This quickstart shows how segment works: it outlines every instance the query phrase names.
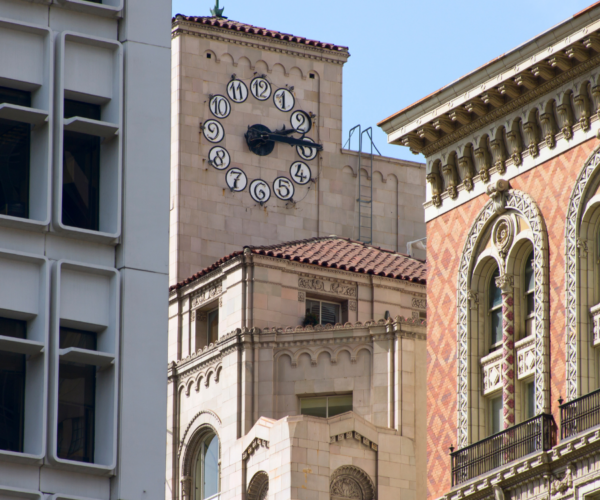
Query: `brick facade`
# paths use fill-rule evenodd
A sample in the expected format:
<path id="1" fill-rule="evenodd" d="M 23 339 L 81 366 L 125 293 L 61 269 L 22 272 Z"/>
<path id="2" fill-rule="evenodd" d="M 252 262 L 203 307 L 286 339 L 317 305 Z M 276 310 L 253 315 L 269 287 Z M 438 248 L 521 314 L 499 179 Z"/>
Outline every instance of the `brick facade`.
<path id="1" fill-rule="evenodd" d="M 447 493 L 451 487 L 449 447 L 456 444 L 456 321 L 457 273 L 463 247 L 472 222 L 489 199 L 488 195 L 482 195 L 427 223 L 428 247 L 428 308 L 427 401 L 428 499 L 435 499 Z M 523 174 L 510 180 L 511 188 L 526 192 L 536 201 L 543 215 L 548 232 L 550 276 L 550 348 L 552 413 L 558 423 L 558 398 L 565 395 L 565 277 L 565 218 L 570 195 L 576 178 L 588 157 L 599 144 L 599 140 L 593 139 L 579 145 Z"/>

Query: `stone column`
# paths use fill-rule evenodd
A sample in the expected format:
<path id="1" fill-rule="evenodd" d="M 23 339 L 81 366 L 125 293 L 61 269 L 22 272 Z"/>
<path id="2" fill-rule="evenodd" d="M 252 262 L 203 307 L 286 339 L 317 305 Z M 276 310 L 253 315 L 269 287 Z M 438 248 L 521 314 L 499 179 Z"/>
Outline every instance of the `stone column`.
<path id="1" fill-rule="evenodd" d="M 506 274 L 503 274 L 496 279 L 496 285 L 501 289 L 502 293 L 503 331 L 502 350 L 503 348 L 502 373 L 503 422 L 504 430 L 515 425 L 515 367 L 514 344 L 514 308 L 513 277 Z"/>

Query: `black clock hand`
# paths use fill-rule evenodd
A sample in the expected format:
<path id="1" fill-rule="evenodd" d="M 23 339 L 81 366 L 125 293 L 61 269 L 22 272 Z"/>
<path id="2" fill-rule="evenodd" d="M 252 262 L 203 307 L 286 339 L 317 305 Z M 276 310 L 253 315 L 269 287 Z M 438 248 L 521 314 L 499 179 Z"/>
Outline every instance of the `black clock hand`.
<path id="1" fill-rule="evenodd" d="M 296 131 L 292 129 L 292 131 L 285 130 L 283 131 L 276 131 L 279 133 L 272 133 L 267 127 L 254 125 L 250 127 L 245 135 L 248 144 L 251 149 L 265 144 L 269 141 L 273 141 L 285 143 L 292 145 L 308 147 L 313 148 L 320 152 L 323 148 L 322 145 L 302 139 L 298 139 L 287 135 L 282 135 L 282 132 L 288 134 Z"/>

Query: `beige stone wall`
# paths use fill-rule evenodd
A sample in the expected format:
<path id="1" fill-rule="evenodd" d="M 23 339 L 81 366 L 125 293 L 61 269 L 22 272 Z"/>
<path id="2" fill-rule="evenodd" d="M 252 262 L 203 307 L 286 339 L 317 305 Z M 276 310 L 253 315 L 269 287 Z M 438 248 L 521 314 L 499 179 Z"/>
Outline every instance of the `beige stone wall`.
<path id="1" fill-rule="evenodd" d="M 358 183 L 373 187 L 373 244 L 394 250 L 406 251 L 406 242 L 425 236 L 423 204 L 425 197 L 425 170 L 422 164 L 375 156 L 371 173 L 369 155 L 362 156 L 360 173 L 357 153 L 342 150 L 342 68 L 348 54 L 219 29 L 182 21 L 172 42 L 172 126 L 170 272 L 171 284 L 180 281 L 245 245 L 262 245 L 331 234 L 358 240 Z M 207 156 L 213 145 L 202 136 L 199 125 L 213 116 L 207 107 L 211 94 L 226 94 L 226 85 L 233 74 L 248 85 L 255 75 L 265 74 L 274 89 L 293 85 L 297 108 L 315 114 L 314 125 L 308 135 L 323 145 L 324 149 L 309 165 L 315 181 L 305 186 L 296 185 L 295 203 L 280 201 L 274 194 L 264 207 L 253 201 L 248 192 L 231 193 L 225 184 L 225 173 L 208 165 Z M 271 184 L 277 176 L 289 177 L 290 164 L 300 159 L 293 147 L 279 143 L 270 156 L 260 157 L 250 152 L 243 136 L 249 125 L 260 123 L 273 130 L 289 123 L 289 114 L 277 110 L 271 99 L 262 103 L 250 95 L 245 103 L 233 103 L 230 116 L 219 121 L 224 125 L 225 139 L 219 144 L 227 149 L 232 159 L 231 167 L 244 169 L 249 181 L 260 178 Z"/>

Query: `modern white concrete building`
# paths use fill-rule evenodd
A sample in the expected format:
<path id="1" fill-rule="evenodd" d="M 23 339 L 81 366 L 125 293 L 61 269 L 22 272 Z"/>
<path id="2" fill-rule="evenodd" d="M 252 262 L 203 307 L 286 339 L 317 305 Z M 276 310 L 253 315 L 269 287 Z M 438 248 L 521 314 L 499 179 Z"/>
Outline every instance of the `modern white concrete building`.
<path id="1" fill-rule="evenodd" d="M 168 210 L 169 182 L 170 2 L 166 0 L 0 0 L 0 499 L 156 499 L 164 497 L 166 380 L 164 374 L 167 358 Z"/>

